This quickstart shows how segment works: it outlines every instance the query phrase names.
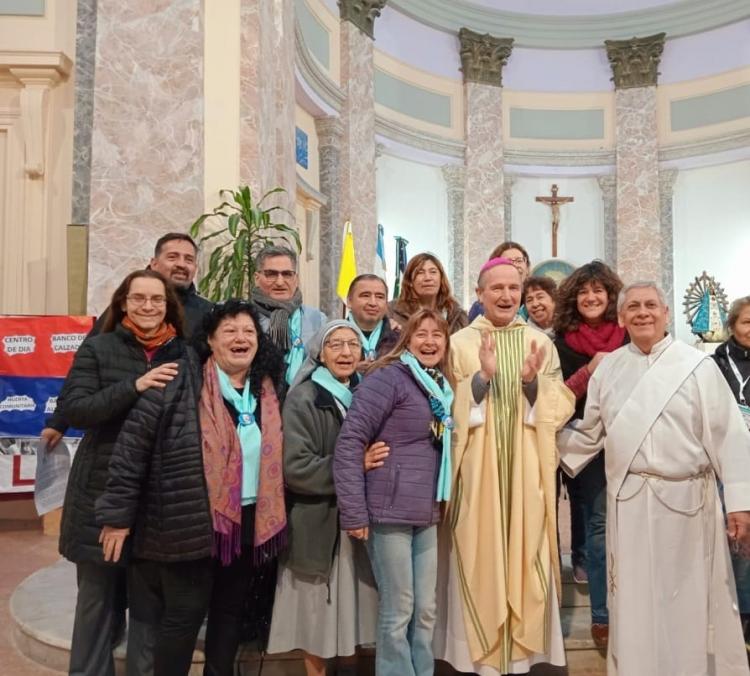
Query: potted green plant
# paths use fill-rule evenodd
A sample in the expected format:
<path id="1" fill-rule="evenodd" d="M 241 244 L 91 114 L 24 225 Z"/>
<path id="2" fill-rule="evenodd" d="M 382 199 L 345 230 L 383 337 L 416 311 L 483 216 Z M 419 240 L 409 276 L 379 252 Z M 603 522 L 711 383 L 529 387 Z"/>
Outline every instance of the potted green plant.
<path id="1" fill-rule="evenodd" d="M 255 257 L 260 250 L 269 245 L 278 244 L 282 241 L 300 251 L 301 245 L 297 230 L 285 224 L 274 222 L 272 218 L 273 211 L 289 211 L 280 206 L 264 207 L 264 203 L 271 194 L 286 192 L 282 187 L 267 191 L 257 202 L 253 202 L 251 191 L 248 186 L 239 186 L 236 190 L 222 189 L 219 194 L 222 202 L 210 212 L 202 214 L 190 227 L 190 234 L 201 245 L 211 239 L 222 237 L 223 241 L 211 252 L 206 269 L 198 285 L 200 292 L 210 300 L 217 301 L 232 297 L 247 298 L 252 287 L 255 270 Z M 226 218 L 226 226 L 197 238 L 207 219 L 214 216 Z"/>

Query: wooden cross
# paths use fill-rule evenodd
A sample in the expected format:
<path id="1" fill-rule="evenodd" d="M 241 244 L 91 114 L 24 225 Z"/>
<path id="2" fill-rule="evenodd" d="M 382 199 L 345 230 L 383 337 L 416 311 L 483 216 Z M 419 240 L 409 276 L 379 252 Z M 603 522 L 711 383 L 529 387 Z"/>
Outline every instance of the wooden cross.
<path id="1" fill-rule="evenodd" d="M 551 196 L 536 196 L 535 201 L 546 204 L 552 209 L 552 257 L 557 257 L 557 237 L 560 220 L 560 205 L 573 202 L 575 197 L 567 196 L 558 196 L 558 187 L 556 183 L 551 186 Z"/>

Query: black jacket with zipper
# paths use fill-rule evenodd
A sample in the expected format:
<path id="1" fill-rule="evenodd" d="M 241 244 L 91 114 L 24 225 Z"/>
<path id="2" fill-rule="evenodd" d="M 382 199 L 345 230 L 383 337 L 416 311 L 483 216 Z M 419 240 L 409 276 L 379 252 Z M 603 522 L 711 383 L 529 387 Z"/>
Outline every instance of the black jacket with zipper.
<path id="1" fill-rule="evenodd" d="M 211 555 L 213 530 L 204 472 L 198 411 L 198 405 L 202 384 L 202 370 L 197 357 L 191 348 L 187 348 L 185 356 L 179 360 L 178 375 L 163 389 L 149 389 L 143 393 L 125 421 L 112 454 L 106 489 L 96 503 L 96 519 L 98 524 L 132 528 L 132 552 L 134 557 L 164 562 L 174 562 L 200 559 Z"/>
<path id="2" fill-rule="evenodd" d="M 182 338 L 175 338 L 157 350 L 149 362 L 143 348 L 129 330 L 119 324 L 114 331 L 87 338 L 77 352 L 60 397 L 63 403 L 63 416 L 71 424 L 85 431 L 73 462 L 68 482 L 63 510 L 59 548 L 62 555 L 74 562 L 90 561 L 103 563 L 102 549 L 99 543 L 100 526 L 95 521 L 95 502 L 104 490 L 108 476 L 111 453 L 121 428 L 129 412 L 139 398 L 135 385 L 136 380 L 152 368 L 164 363 L 177 361 L 183 354 L 185 347 Z"/>

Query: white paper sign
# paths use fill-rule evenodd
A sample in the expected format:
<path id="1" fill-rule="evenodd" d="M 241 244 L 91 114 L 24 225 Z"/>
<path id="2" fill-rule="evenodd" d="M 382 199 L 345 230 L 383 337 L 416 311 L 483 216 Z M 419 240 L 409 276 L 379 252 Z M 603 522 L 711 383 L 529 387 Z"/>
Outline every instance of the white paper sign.
<path id="1" fill-rule="evenodd" d="M 41 441 L 37 449 L 37 460 L 34 497 L 36 509 L 40 516 L 63 505 L 66 487 L 71 465 L 71 454 L 65 441 L 60 441 L 50 452 Z"/>

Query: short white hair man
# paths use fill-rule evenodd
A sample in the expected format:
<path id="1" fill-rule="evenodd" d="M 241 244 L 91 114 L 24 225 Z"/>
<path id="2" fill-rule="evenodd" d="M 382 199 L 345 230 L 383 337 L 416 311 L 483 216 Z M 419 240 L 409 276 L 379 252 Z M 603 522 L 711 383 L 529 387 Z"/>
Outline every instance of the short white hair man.
<path id="1" fill-rule="evenodd" d="M 624 287 L 618 300 L 618 315 L 632 342 L 606 356 L 590 379 L 584 417 L 557 435 L 563 467 L 575 475 L 604 447 L 607 482 L 608 601 L 610 616 L 608 676 L 662 676 L 672 674 L 746 676 L 750 673 L 737 608 L 727 538 L 737 547 L 747 546 L 750 536 L 750 435 L 732 394 L 715 363 L 703 353 L 672 338 L 667 332 L 669 312 L 662 290 L 653 282 L 640 282 Z M 722 481 L 729 525 L 726 529 L 716 481 Z"/>

